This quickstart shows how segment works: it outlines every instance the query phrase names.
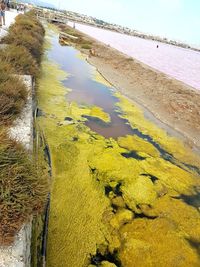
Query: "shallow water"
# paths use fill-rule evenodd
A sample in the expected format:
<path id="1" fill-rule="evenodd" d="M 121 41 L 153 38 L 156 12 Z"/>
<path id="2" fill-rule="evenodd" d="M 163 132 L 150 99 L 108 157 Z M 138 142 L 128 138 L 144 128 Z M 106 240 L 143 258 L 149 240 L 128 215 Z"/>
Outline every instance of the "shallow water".
<path id="1" fill-rule="evenodd" d="M 72 91 L 66 95 L 66 99 L 70 102 L 74 101 L 82 105 L 93 105 L 101 107 L 104 111 L 110 115 L 111 121 L 110 123 L 105 123 L 98 119 L 87 117 L 88 121 L 87 120 L 86 125 L 96 132 L 102 135 L 107 138 L 111 137 L 115 138 L 129 134 L 133 134 L 133 130 L 127 123 L 125 119 L 119 117 L 119 113 L 117 113 L 115 105 L 119 100 L 113 95 L 115 89 L 107 86 L 94 80 L 93 77 L 95 75 L 96 69 L 90 65 L 87 61 L 83 60 L 78 57 L 79 53 L 77 50 L 72 47 L 65 46 L 61 46 L 58 41 L 58 36 L 55 36 L 52 40 L 53 46 L 48 55 L 50 59 L 59 64 L 63 70 L 70 74 L 69 78 L 62 82 L 66 88 L 72 89 Z"/>
<path id="2" fill-rule="evenodd" d="M 188 49 L 185 49 L 171 45 L 143 39 L 114 32 L 90 26 L 76 23 L 76 27 L 77 29 L 102 42 L 109 45 L 126 54 L 137 59 L 142 62 L 183 82 L 199 90 L 200 90 L 200 52 L 193 51 Z M 73 25 L 70 22 L 69 25 Z M 159 48 L 156 46 L 159 45 Z"/>
<path id="3" fill-rule="evenodd" d="M 115 89 L 105 81 L 105 84 L 95 79 L 96 69 L 80 56 L 80 52 L 74 48 L 69 46 L 60 46 L 58 35 L 53 36 L 51 39 L 52 47 L 48 52 L 48 58 L 59 64 L 62 70 L 68 73 L 68 77 L 64 80 L 62 82 L 65 88 L 72 90 L 66 94 L 66 101 L 71 102 L 75 102 L 82 106 L 97 106 L 102 108 L 110 117 L 111 121 L 107 123 L 98 118 L 85 115 L 82 116 L 88 120 L 85 123 L 91 130 L 107 138 L 115 138 L 128 135 L 135 135 L 147 141 L 155 147 L 159 152 L 161 157 L 166 160 L 184 169 L 189 169 L 193 170 L 200 175 L 200 169 L 192 164 L 186 164 L 183 162 L 178 162 L 175 157 L 154 140 L 148 133 L 144 134 L 139 129 L 131 127 L 128 121 L 121 116 L 121 110 L 117 109 L 116 105 L 120 100 L 114 96 Z"/>

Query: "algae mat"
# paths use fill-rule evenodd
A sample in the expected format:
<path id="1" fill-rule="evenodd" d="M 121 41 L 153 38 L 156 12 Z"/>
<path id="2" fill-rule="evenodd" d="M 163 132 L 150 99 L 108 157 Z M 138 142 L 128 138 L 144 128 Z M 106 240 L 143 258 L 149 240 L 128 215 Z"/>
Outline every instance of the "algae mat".
<path id="1" fill-rule="evenodd" d="M 81 105 L 75 102 L 68 102 L 66 95 L 71 91 L 63 85 L 63 81 L 69 78 L 70 74 L 63 71 L 61 66 L 46 57 L 42 64 L 42 72 L 39 81 L 37 94 L 39 107 L 42 112 L 42 116 L 38 117 L 38 122 L 45 135 L 50 150 L 52 169 L 52 183 L 47 254 L 47 267 L 116 266 L 134 267 L 157 266 L 200 266 L 199 250 L 200 234 L 199 194 L 200 190 L 199 171 L 199 158 L 195 155 L 178 140 L 169 136 L 145 118 L 141 110 L 134 104 L 118 93 L 113 93 L 118 99 L 116 109 L 120 111 L 119 115 L 127 120 L 133 130 L 133 134 L 120 137 L 116 139 L 104 137 L 92 131 L 86 126 L 87 116 L 97 118 L 105 123 L 110 123 L 110 116 L 99 106 Z M 94 73 L 93 79 L 100 83 L 106 84 L 102 77 Z"/>

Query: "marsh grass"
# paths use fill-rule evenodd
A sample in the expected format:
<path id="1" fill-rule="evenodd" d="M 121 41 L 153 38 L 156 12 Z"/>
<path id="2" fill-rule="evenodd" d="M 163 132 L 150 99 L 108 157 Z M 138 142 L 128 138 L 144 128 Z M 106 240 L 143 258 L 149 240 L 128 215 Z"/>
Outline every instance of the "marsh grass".
<path id="1" fill-rule="evenodd" d="M 0 65 L 0 121 L 3 122 L 13 119 L 19 114 L 24 106 L 25 103 L 27 98 L 27 91 L 25 86 L 21 80 L 15 76 L 12 75 L 12 68 L 11 68 L 9 63 L 7 62 L 2 61 Z"/>
<path id="2" fill-rule="evenodd" d="M 80 46 L 81 48 L 86 49 L 91 49 L 93 44 L 93 42 L 87 38 L 87 37 L 82 34 L 78 32 L 77 31 L 76 29 L 72 29 L 72 28 L 66 25 L 60 25 L 58 26 L 61 31 L 62 29 L 62 32 L 66 33 L 73 36 L 78 37 L 78 39 L 70 40 L 73 44 L 81 45 Z"/>
<path id="3" fill-rule="evenodd" d="M 39 63 L 41 58 L 42 52 L 41 53 L 42 47 L 42 46 L 38 41 L 38 39 L 33 36 L 35 34 L 30 34 L 29 36 L 29 32 L 26 30 L 21 32 L 20 29 L 14 29 L 13 31 L 9 33 L 9 35 L 4 38 L 4 42 L 8 44 L 14 44 L 18 46 L 24 46 L 31 54 L 37 61 Z"/>
<path id="4" fill-rule="evenodd" d="M 13 44 L 17 46 L 24 46 L 30 53 L 37 62 L 38 63 L 40 63 L 42 54 L 43 52 L 43 44 L 45 31 L 42 25 L 32 14 L 33 13 L 28 13 L 26 14 L 17 16 L 15 24 L 12 25 L 9 29 L 9 33 L 3 38 L 1 42 L 8 44 Z"/>
<path id="5" fill-rule="evenodd" d="M 11 65 L 15 74 L 23 74 L 28 75 L 37 76 L 39 71 L 39 67 L 36 61 L 32 56 L 28 50 L 28 49 L 23 46 L 19 45 L 12 44 L 3 49 L 1 55 L 0 53 L 0 57 L 1 61 L 3 61 Z"/>
<path id="6" fill-rule="evenodd" d="M 0 243 L 6 245 L 11 244 L 15 235 L 20 229 L 23 223 L 27 222 L 32 214 L 37 214 L 43 210 L 48 188 L 47 179 L 43 168 L 36 163 L 19 144 L 9 139 L 5 131 L 0 130 L 0 206 Z"/>
<path id="7" fill-rule="evenodd" d="M 86 49 L 91 49 L 92 48 L 91 45 L 87 44 L 82 44 L 81 48 Z"/>
<path id="8" fill-rule="evenodd" d="M 77 37 L 81 37 L 82 35 L 76 31 L 76 30 L 64 24 L 58 25 L 58 27 L 64 32 L 70 35 Z"/>
<path id="9" fill-rule="evenodd" d="M 45 31 L 42 25 L 36 18 L 32 12 L 22 15 L 17 16 L 16 21 L 9 29 L 8 35 L 7 35 L 0 41 L 3 43 L 9 44 L 9 46 L 2 50 L 0 57 L 1 62 L 0 67 L 0 115 L 1 123 L 6 121 L 12 121 L 21 111 L 26 101 L 27 95 L 27 91 L 24 84 L 20 79 L 12 74 L 16 74 L 37 76 L 39 69 L 39 65 L 43 51 L 43 44 Z"/>
<path id="10" fill-rule="evenodd" d="M 0 245 L 10 245 L 14 240 L 15 235 L 21 228 L 23 224 L 29 221 L 32 215 L 40 213 L 43 209 L 46 200 L 48 189 L 48 181 L 46 168 L 40 165 L 42 161 L 36 161 L 34 157 L 29 154 L 24 148 L 15 141 L 11 140 L 8 135 L 6 129 L 21 112 L 27 100 L 27 89 L 21 78 L 15 74 L 36 76 L 39 72 L 39 65 L 43 50 L 44 30 L 39 21 L 37 21 L 31 12 L 27 15 L 19 15 L 16 19 L 16 23 L 10 27 L 8 35 L 0 41 L 9 45 L 1 51 L 0 60 L 0 151 Z"/>

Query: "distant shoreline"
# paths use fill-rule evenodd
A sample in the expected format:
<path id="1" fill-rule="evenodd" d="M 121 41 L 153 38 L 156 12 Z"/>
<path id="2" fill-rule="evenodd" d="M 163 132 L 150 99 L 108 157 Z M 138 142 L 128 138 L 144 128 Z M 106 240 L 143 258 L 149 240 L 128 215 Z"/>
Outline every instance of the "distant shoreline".
<path id="1" fill-rule="evenodd" d="M 162 43 L 179 47 L 186 49 L 192 50 L 198 52 L 200 52 L 200 48 L 196 48 L 191 46 L 188 44 L 180 42 L 173 40 L 167 40 L 167 38 L 162 38 L 157 36 L 140 33 L 136 31 L 134 31 L 131 33 L 124 31 L 118 30 L 108 27 L 104 27 L 97 24 L 90 23 L 73 19 L 67 17 L 67 18 L 69 21 L 77 23 L 94 27 L 118 33 L 124 34 L 130 36 L 136 37 L 147 40 L 154 41 L 161 43 Z"/>
<path id="2" fill-rule="evenodd" d="M 136 30 L 133 30 L 127 27 L 124 27 L 120 25 L 114 24 L 109 23 L 102 20 L 101 20 L 81 14 L 79 14 L 75 12 L 63 10 L 58 10 L 51 8 L 46 8 L 50 12 L 58 14 L 58 16 L 64 17 L 68 20 L 72 22 L 78 23 L 98 28 L 115 32 L 128 35 L 129 36 L 137 37 L 142 39 L 154 41 L 183 48 L 185 49 L 189 49 L 198 52 L 200 52 L 200 48 L 194 47 L 193 46 L 183 42 L 174 40 L 164 37 L 157 36 L 152 34 L 143 33 Z M 44 10 L 45 8 L 43 7 L 36 7 L 39 9 Z"/>

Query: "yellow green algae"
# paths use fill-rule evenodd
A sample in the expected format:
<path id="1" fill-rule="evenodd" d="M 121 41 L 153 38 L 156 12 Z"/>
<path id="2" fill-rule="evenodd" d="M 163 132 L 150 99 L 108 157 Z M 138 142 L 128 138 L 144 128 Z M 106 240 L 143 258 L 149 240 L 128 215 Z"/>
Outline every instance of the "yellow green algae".
<path id="1" fill-rule="evenodd" d="M 189 164 L 200 165 L 200 159 L 193 153 L 189 147 L 185 147 L 182 141 L 174 137 L 170 137 L 163 129 L 159 128 L 154 124 L 150 121 L 146 119 L 141 109 L 133 103 L 129 101 L 126 97 L 122 96 L 118 91 L 115 95 L 120 100 L 116 105 L 122 112 L 123 113 L 122 117 L 127 118 L 133 128 L 136 128 L 140 130 L 143 134 L 147 134 L 151 136 L 158 144 L 162 145 L 163 148 L 170 153 L 176 158 L 181 161 L 187 162 Z"/>
<path id="2" fill-rule="evenodd" d="M 93 79 L 92 77 L 93 80 L 106 86 L 111 88 L 112 87 L 110 83 L 97 71 L 96 70 L 93 74 Z"/>
<path id="3" fill-rule="evenodd" d="M 116 140 L 111 138 L 107 139 L 93 132 L 84 125 L 85 115 L 98 117 L 107 122 L 111 119 L 98 107 L 89 107 L 79 106 L 76 102 L 68 103 L 65 98 L 68 91 L 62 83 L 69 75 L 61 70 L 56 64 L 44 59 L 42 66 L 42 72 L 39 82 L 37 95 L 39 107 L 44 115 L 38 118 L 38 123 L 43 131 L 50 149 L 53 179 L 52 184 L 47 253 L 47 267 L 116 266 L 134 267 L 143 266 L 167 267 L 176 266 L 186 267 L 191 266 L 198 267 L 200 263 L 197 248 L 200 241 L 200 216 L 199 211 L 195 206 L 189 205 L 180 198 L 183 196 L 195 195 L 197 190 L 200 185 L 199 178 L 193 170 L 187 171 L 162 158 L 158 150 L 146 140 L 136 136 L 121 137 Z M 169 136 L 163 131 L 145 119 L 143 113 L 137 107 L 122 96 L 118 95 L 119 101 L 118 106 L 123 112 L 123 116 L 128 119 L 132 126 L 151 136 L 177 159 L 188 163 L 199 164 L 199 159 L 179 141 Z M 135 151 L 144 159 L 128 158 L 121 155 L 130 151 Z M 91 261 L 97 252 L 105 257 L 97 264 Z M 65 117 L 69 117 L 73 120 L 65 122 Z M 111 254 L 116 261 L 106 255 Z"/>
<path id="4" fill-rule="evenodd" d="M 95 106 L 91 108 L 88 114 L 90 116 L 101 119 L 102 120 L 107 123 L 111 122 L 110 121 L 110 117 L 109 114 L 105 113 L 100 107 Z"/>
<path id="5" fill-rule="evenodd" d="M 79 53 L 75 56 L 78 58 L 82 60 L 86 60 L 87 58 L 87 56 L 81 53 Z"/>
<path id="6" fill-rule="evenodd" d="M 62 261 L 61 266 L 83 266 L 85 261 L 90 252 L 95 254 L 96 248 L 96 244 L 100 244 L 104 242 L 104 236 L 101 230 L 103 226 L 101 222 L 102 214 L 105 209 L 108 205 L 108 200 L 104 197 L 103 192 L 92 178 L 87 163 L 87 156 L 90 151 L 84 149 L 84 140 L 85 138 L 84 133 L 77 131 L 77 124 L 66 126 L 58 126 L 58 122 L 64 119 L 65 115 L 69 115 L 75 120 L 80 119 L 81 110 L 75 114 L 71 107 L 66 102 L 64 96 L 66 92 L 59 80 L 67 77 L 62 71 L 59 71 L 57 66 L 43 62 L 43 69 L 39 85 L 38 94 L 39 106 L 46 115 L 40 118 L 39 123 L 43 130 L 47 140 L 51 152 L 53 177 L 55 177 L 52 187 L 51 208 L 49 231 L 48 260 L 49 266 L 59 266 L 60 258 Z M 70 142 L 70 137 L 79 136 L 83 138 L 83 144 L 80 143 L 80 148 Z M 52 73 L 51 77 L 48 73 Z M 82 113 L 84 116 L 84 108 Z M 59 194 L 59 198 L 55 197 Z"/>

